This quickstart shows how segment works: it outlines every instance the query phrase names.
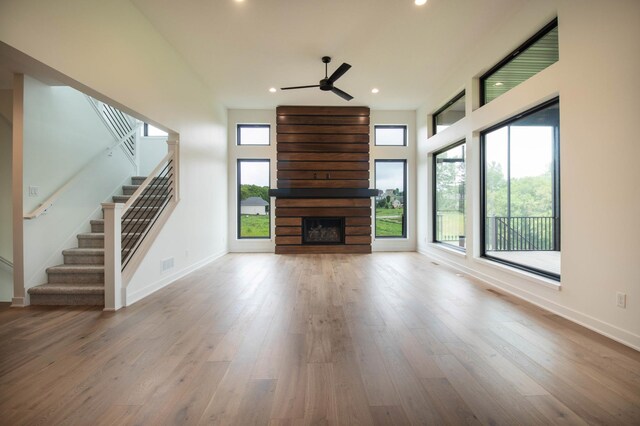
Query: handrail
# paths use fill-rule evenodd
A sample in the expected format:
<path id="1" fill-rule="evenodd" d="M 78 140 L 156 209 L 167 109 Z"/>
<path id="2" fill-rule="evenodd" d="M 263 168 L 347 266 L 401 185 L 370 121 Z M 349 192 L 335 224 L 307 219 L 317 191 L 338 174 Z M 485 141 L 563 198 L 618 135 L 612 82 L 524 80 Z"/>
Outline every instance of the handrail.
<path id="1" fill-rule="evenodd" d="M 31 212 L 22 217 L 29 220 L 37 218 L 50 208 L 52 207 L 55 202 L 79 176 L 106 152 L 111 152 L 126 142 L 128 138 L 135 133 L 142 123 L 139 122 L 129 133 L 121 138 L 118 142 L 93 156 L 85 165 L 72 176 L 57 190 L 36 208 Z"/>
<path id="2" fill-rule="evenodd" d="M 122 212 L 124 214 L 146 189 L 151 181 L 155 178 L 164 167 L 173 157 L 174 153 L 172 151 L 167 154 L 149 174 L 146 179 L 142 182 L 136 190 L 130 197 L 124 205 Z"/>
<path id="3" fill-rule="evenodd" d="M 124 271 L 165 209 L 174 197 L 174 161 L 176 157 L 174 150 L 170 150 L 138 188 L 121 209 L 121 270 Z"/>

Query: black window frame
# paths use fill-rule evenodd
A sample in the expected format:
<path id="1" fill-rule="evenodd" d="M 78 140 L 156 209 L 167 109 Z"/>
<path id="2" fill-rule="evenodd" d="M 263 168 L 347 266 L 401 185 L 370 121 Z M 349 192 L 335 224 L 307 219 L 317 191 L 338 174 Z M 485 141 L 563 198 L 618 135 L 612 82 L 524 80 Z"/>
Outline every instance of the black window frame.
<path id="1" fill-rule="evenodd" d="M 236 173 L 237 171 L 236 180 L 237 206 L 236 222 L 237 220 L 237 240 L 266 240 L 271 239 L 272 217 L 272 204 L 269 200 L 269 210 L 268 215 L 269 217 L 268 236 L 256 237 L 245 237 L 241 236 L 241 192 L 240 188 L 241 182 L 241 162 L 266 162 L 268 165 L 269 175 L 268 179 L 269 183 L 269 189 L 271 189 L 271 159 L 267 158 L 238 158 L 236 162 Z"/>
<path id="2" fill-rule="evenodd" d="M 463 139 L 446 146 L 432 153 L 432 163 L 433 167 L 432 174 L 432 206 L 433 204 L 432 213 L 432 243 L 443 244 L 447 247 L 463 252 L 466 252 L 466 241 L 465 243 L 465 247 L 460 247 L 437 240 L 437 199 L 436 184 L 437 186 L 436 159 L 437 155 L 441 154 L 459 146 L 466 144 L 466 139 Z M 466 194 L 467 192 L 467 165 L 466 148 L 464 161 L 465 165 L 465 180 L 464 184 L 465 188 L 465 224 L 466 226 L 467 212 Z M 466 228 L 465 230 L 465 241 L 466 239 Z"/>
<path id="3" fill-rule="evenodd" d="M 405 124 L 374 124 L 374 146 L 397 147 L 406 147 L 408 142 L 408 126 Z M 377 133 L 376 131 L 378 128 L 383 129 L 403 129 L 403 143 L 404 144 L 400 145 L 378 144 L 377 139 Z"/>
<path id="4" fill-rule="evenodd" d="M 466 90 L 463 90 L 460 92 L 435 112 L 432 115 L 432 133 L 433 135 L 437 134 L 437 116 L 442 113 L 446 110 L 456 102 L 466 95 Z M 465 117 L 466 115 L 466 104 L 465 106 Z"/>
<path id="5" fill-rule="evenodd" d="M 271 125 L 267 123 L 236 123 L 236 146 L 256 146 L 265 147 L 271 145 Z M 268 144 L 255 144 L 241 143 L 241 128 L 267 128 L 269 132 L 268 139 Z"/>
<path id="6" fill-rule="evenodd" d="M 486 154 L 485 139 L 487 134 L 512 123 L 520 119 L 540 111 L 554 104 L 558 103 L 558 109 L 560 109 L 560 97 L 557 96 L 523 112 L 515 115 L 480 132 L 480 252 L 480 256 L 485 259 L 548 278 L 556 281 L 560 281 L 561 275 L 529 266 L 520 264 L 491 256 L 486 254 L 486 183 L 485 179 L 486 175 Z M 557 225 L 554 229 L 554 237 L 559 251 L 561 251 L 561 205 L 560 182 L 561 178 L 560 169 L 560 129 L 558 125 L 554 141 L 554 147 L 553 151 L 554 167 L 553 197 L 554 207 L 554 216 L 558 217 Z"/>
<path id="7" fill-rule="evenodd" d="M 557 17 L 550 22 L 501 60 L 479 78 L 479 84 L 480 106 L 483 106 L 490 102 L 486 102 L 485 81 L 493 74 L 516 58 L 552 30 L 558 27 L 558 20 Z"/>
<path id="8" fill-rule="evenodd" d="M 377 213 L 376 212 L 375 197 L 374 200 L 374 207 L 373 234 L 376 239 L 407 239 L 407 222 L 408 190 L 407 186 L 408 170 L 407 171 L 408 161 L 404 158 L 399 158 L 395 159 L 374 159 L 374 182 L 377 181 L 377 163 L 387 163 L 394 162 L 403 164 L 403 178 L 404 194 L 403 205 L 402 228 L 402 236 L 378 236 L 376 230 Z"/>

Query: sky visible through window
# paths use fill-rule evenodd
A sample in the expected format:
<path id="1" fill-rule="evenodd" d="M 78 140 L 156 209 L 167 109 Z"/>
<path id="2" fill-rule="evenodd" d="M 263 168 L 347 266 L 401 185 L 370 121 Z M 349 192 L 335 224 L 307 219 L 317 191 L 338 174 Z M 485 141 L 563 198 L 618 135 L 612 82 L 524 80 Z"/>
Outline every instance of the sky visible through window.
<path id="1" fill-rule="evenodd" d="M 510 148 L 511 164 L 510 174 L 512 179 L 530 176 L 539 176 L 549 171 L 553 160 L 553 145 L 554 139 L 553 134 L 554 128 L 550 126 L 511 126 L 511 144 Z M 508 127 L 503 127 L 486 135 L 486 164 L 496 163 L 501 165 L 502 170 L 506 175 L 507 169 L 507 145 Z"/>
<path id="2" fill-rule="evenodd" d="M 243 161 L 240 163 L 241 171 L 240 169 L 242 184 L 245 185 L 269 186 L 269 161 Z"/>
<path id="3" fill-rule="evenodd" d="M 375 127 L 375 145 L 399 146 L 403 146 L 405 143 L 404 139 L 405 129 L 404 127 Z"/>
<path id="4" fill-rule="evenodd" d="M 270 129 L 268 125 L 257 127 L 247 126 L 241 126 L 238 144 L 243 145 L 269 145 L 269 137 Z"/>
<path id="5" fill-rule="evenodd" d="M 384 191 L 388 189 L 399 189 L 401 192 L 404 191 L 404 177 L 403 168 L 404 164 L 402 160 L 397 162 L 377 162 L 375 170 L 376 174 L 376 189 Z"/>

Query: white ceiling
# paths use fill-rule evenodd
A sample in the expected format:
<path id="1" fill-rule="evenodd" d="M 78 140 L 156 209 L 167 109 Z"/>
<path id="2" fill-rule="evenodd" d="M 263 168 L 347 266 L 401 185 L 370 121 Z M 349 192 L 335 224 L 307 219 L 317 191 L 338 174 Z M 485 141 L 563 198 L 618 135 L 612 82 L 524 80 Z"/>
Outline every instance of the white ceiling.
<path id="1" fill-rule="evenodd" d="M 272 108 L 278 105 L 365 105 L 375 109 L 415 109 L 421 106 L 479 40 L 527 0 L 429 0 L 425 6 L 416 6 L 412 0 L 245 0 L 241 3 L 234 0 L 131 0 L 211 89 L 213 98 L 230 108 Z M 270 93 L 268 88 L 316 84 L 325 74 L 321 59 L 325 54 L 332 57 L 329 74 L 345 61 L 353 66 L 335 85 L 355 97 L 349 103 L 329 92 L 322 92 L 316 88 Z M 381 91 L 375 95 L 370 92 L 374 86 Z"/>

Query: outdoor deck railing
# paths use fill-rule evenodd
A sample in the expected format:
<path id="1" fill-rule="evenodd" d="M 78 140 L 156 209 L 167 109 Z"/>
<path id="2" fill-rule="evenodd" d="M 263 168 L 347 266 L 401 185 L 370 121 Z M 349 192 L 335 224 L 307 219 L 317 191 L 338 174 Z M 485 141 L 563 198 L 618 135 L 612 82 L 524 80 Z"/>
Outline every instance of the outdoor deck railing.
<path id="1" fill-rule="evenodd" d="M 559 239 L 557 235 L 559 218 L 553 217 L 486 217 L 486 251 L 555 251 L 559 250 Z"/>

